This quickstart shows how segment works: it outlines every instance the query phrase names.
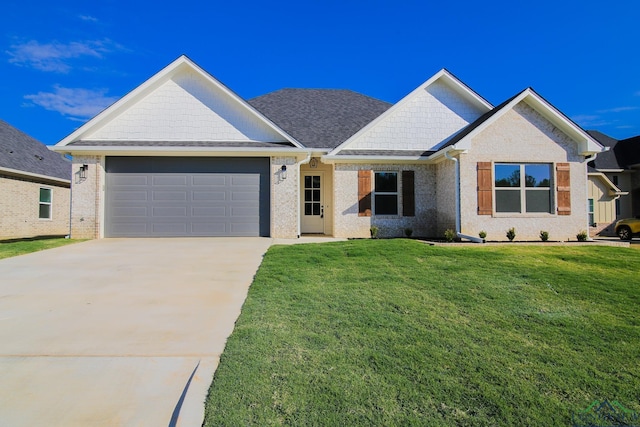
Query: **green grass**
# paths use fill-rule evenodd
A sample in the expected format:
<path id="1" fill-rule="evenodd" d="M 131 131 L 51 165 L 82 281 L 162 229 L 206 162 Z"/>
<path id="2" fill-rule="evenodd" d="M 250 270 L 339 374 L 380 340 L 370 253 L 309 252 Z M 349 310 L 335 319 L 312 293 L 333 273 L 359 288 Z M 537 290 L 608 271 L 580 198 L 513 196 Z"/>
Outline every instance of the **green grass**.
<path id="1" fill-rule="evenodd" d="M 84 240 L 78 240 L 59 238 L 55 238 L 51 239 L 40 239 L 6 242 L 0 242 L 0 259 L 21 255 L 29 253 L 53 248 L 83 241 Z"/>
<path id="2" fill-rule="evenodd" d="M 571 415 L 598 399 L 617 400 L 629 409 L 640 412 L 640 314 L 639 268 L 640 252 L 624 248 L 584 246 L 576 247 L 510 246 L 490 247 L 431 247 L 413 240 L 364 240 L 316 245 L 274 246 L 268 251 L 253 283 L 234 332 L 229 339 L 207 399 L 205 426 L 279 425 L 369 426 L 374 425 L 475 426 L 558 426 L 571 424 Z"/>

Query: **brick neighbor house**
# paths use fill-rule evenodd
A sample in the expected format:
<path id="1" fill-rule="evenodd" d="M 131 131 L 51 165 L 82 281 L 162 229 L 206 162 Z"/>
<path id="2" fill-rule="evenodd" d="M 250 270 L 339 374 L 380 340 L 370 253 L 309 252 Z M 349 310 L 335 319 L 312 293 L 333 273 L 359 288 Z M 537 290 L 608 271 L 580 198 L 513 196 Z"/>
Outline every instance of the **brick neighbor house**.
<path id="1" fill-rule="evenodd" d="M 59 154 L 49 150 L 45 145 L 1 120 L 0 121 L 0 240 L 6 239 L 27 238 L 39 236 L 63 236 L 69 234 L 70 208 L 71 162 Z"/>

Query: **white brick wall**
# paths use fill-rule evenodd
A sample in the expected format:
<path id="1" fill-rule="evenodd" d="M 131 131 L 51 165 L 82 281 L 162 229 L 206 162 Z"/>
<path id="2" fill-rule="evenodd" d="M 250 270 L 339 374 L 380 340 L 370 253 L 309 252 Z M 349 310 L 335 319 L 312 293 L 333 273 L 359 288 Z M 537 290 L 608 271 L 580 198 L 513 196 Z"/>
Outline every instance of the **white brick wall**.
<path id="1" fill-rule="evenodd" d="M 479 117 L 482 113 L 470 104 L 452 89 L 442 82 L 435 82 L 423 91 L 415 94 L 387 117 L 351 143 L 347 149 L 388 149 L 429 150 L 451 136 L 456 132 Z"/>
<path id="2" fill-rule="evenodd" d="M 104 157 L 100 156 L 74 156 L 72 170 L 73 174 L 72 181 L 72 203 L 71 234 L 72 238 L 81 238 L 90 239 L 102 237 L 102 224 L 104 212 L 103 206 L 104 194 Z M 88 169 L 86 175 L 86 179 L 81 181 L 77 172 L 82 164 L 88 164 Z"/>
<path id="3" fill-rule="evenodd" d="M 299 177 L 298 168 L 295 157 L 272 157 L 271 162 L 271 237 L 278 238 L 298 238 L 299 193 L 298 195 Z M 283 179 L 281 169 L 283 165 L 287 165 L 287 178 Z"/>
<path id="4" fill-rule="evenodd" d="M 404 237 L 404 228 L 412 228 L 414 236 L 431 236 L 435 232 L 436 222 L 436 200 L 435 167 L 430 165 L 368 164 L 336 164 L 334 172 L 335 181 L 334 204 L 334 236 L 339 237 L 370 238 L 370 229 L 372 225 L 379 227 L 379 237 Z M 402 213 L 402 170 L 413 170 L 415 174 L 415 207 L 416 211 L 414 217 L 393 216 L 375 217 L 358 217 L 358 170 L 389 171 L 398 172 L 398 192 L 399 213 Z"/>
<path id="5" fill-rule="evenodd" d="M 516 228 L 516 240 L 539 240 L 539 232 L 543 230 L 549 232 L 551 240 L 575 240 L 578 232 L 587 229 L 587 216 L 586 171 L 583 157 L 578 154 L 578 145 L 523 101 L 473 138 L 469 152 L 460 156 L 461 190 L 462 233 L 476 236 L 481 229 L 487 231 L 487 240 L 507 240 L 505 233 L 511 226 Z M 547 163 L 570 162 L 571 198 L 571 215 L 564 216 L 553 214 L 511 214 L 477 215 L 477 165 L 479 161 L 526 163 L 531 162 Z M 555 197 L 555 187 L 552 191 Z"/>
<path id="6" fill-rule="evenodd" d="M 183 70 L 122 113 L 94 132 L 83 137 L 83 139 L 106 140 L 209 141 L 245 141 L 250 140 L 272 142 L 283 141 L 283 138 L 251 114 L 219 89 L 205 83 L 195 72 Z"/>

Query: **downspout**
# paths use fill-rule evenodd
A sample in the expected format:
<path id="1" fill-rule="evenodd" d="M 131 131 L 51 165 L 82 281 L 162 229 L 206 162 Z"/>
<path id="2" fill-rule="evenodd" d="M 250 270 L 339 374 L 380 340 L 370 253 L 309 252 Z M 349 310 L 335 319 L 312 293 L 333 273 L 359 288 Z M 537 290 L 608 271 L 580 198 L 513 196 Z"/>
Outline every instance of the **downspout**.
<path id="1" fill-rule="evenodd" d="M 308 153 L 306 158 L 301 161 L 296 163 L 297 175 L 296 193 L 297 195 L 297 238 L 300 238 L 301 234 L 301 195 L 300 191 L 301 183 L 300 168 L 302 164 L 306 164 L 310 162 L 311 158 L 311 153 Z"/>
<path id="2" fill-rule="evenodd" d="M 586 189 L 587 201 L 589 198 L 589 190 L 588 167 L 588 163 L 592 161 L 596 158 L 598 153 L 594 153 L 590 156 L 585 158 L 585 175 L 587 178 L 585 188 Z M 587 225 L 586 229 L 587 233 L 587 240 L 589 241 L 593 241 L 593 240 L 590 235 L 589 231 L 591 224 L 589 224 L 589 219 L 588 210 L 587 212 L 586 219 Z M 594 208 L 595 210 L 595 205 Z"/>
<path id="3" fill-rule="evenodd" d="M 449 154 L 449 150 L 444 152 L 446 158 L 455 162 L 455 205 L 456 215 L 455 222 L 456 234 L 458 238 L 462 239 L 466 239 L 471 241 L 475 243 L 484 243 L 484 240 L 478 237 L 471 236 L 465 235 L 461 233 L 461 218 L 460 195 L 460 167 L 459 160 Z"/>

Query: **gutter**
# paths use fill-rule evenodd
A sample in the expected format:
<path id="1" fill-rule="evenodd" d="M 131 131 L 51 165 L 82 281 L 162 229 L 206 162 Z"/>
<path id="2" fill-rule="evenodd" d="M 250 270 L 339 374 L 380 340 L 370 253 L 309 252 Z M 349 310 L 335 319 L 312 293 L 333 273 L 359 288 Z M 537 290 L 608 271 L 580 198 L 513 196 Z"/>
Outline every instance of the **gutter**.
<path id="1" fill-rule="evenodd" d="M 450 149 L 444 152 L 444 156 L 449 160 L 454 161 L 455 165 L 455 198 L 456 220 L 456 236 L 461 239 L 469 240 L 475 243 L 484 243 L 483 239 L 477 237 L 466 235 L 461 233 L 461 219 L 460 196 L 460 174 L 459 167 L 460 169 L 459 159 L 455 158 L 450 155 L 450 151 L 455 150 L 455 146 L 451 146 Z"/>

